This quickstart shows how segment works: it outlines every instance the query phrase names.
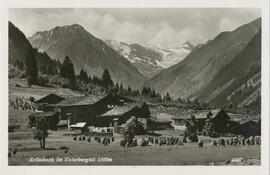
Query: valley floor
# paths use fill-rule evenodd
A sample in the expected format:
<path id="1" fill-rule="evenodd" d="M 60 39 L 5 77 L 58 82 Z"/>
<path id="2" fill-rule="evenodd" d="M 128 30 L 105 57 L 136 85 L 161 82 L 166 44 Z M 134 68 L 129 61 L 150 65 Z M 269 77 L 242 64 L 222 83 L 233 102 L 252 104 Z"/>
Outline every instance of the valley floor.
<path id="1" fill-rule="evenodd" d="M 46 149 L 40 149 L 38 141 L 34 140 L 32 130 L 28 128 L 28 120 L 27 116 L 32 112 L 28 111 L 25 111 L 9 108 L 9 124 L 19 125 L 22 127 L 9 133 L 8 147 L 10 152 L 15 147 L 18 151 L 14 156 L 12 153 L 8 160 L 8 164 L 11 165 L 260 165 L 260 160 L 261 150 L 259 145 L 247 146 L 233 146 L 217 147 L 209 146 L 210 138 L 200 137 L 200 139 L 204 140 L 204 147 L 200 149 L 196 143 L 188 143 L 183 145 L 165 146 L 151 145 L 144 147 L 139 146 L 130 148 L 120 146 L 121 135 L 114 135 L 115 139 L 115 142 L 105 146 L 97 142 L 92 138 L 91 142 L 83 141 L 74 141 L 72 136 L 67 135 L 66 131 L 50 131 L 49 136 L 46 141 Z M 34 86 L 27 89 L 25 81 L 16 79 L 9 79 L 9 99 L 14 99 L 18 97 L 26 99 L 32 96 L 36 99 L 50 93 L 60 93 L 68 96 L 73 95 L 71 96 L 81 95 L 77 92 L 74 92 L 68 89 L 51 87 L 46 87 Z M 52 162 L 35 161 L 31 163 L 30 158 L 42 158 L 56 160 L 58 157 L 64 161 Z M 65 161 L 65 157 L 72 158 L 89 158 L 93 161 L 87 162 Z M 164 136 L 171 136 L 180 137 L 179 131 L 163 131 L 160 133 Z M 142 137 L 148 138 L 149 136 L 146 135 L 142 136 L 136 136 L 139 144 Z M 233 162 L 232 160 L 237 157 L 241 157 L 241 161 L 237 162 Z M 59 149 L 63 146 L 68 147 L 68 150 Z M 99 161 L 101 157 L 103 161 Z"/>
<path id="2" fill-rule="evenodd" d="M 64 131 L 57 131 L 51 132 L 46 142 L 47 149 L 44 150 L 39 148 L 39 142 L 29 137 L 32 130 L 25 130 L 19 134 L 15 132 L 9 134 L 9 149 L 17 148 L 18 152 L 9 158 L 9 165 L 260 165 L 260 145 L 244 146 L 209 146 L 209 138 L 199 138 L 204 140 L 204 147 L 200 149 L 196 143 L 187 143 L 183 145 L 165 146 L 151 145 L 144 147 L 138 146 L 129 148 L 120 146 L 121 135 L 115 135 L 115 141 L 106 146 L 97 142 L 92 138 L 90 142 L 84 141 L 74 141 L 72 136 L 67 136 Z M 37 161 L 31 162 L 31 158 L 40 158 L 53 159 L 55 162 Z M 77 158 L 85 159 L 91 159 L 91 162 L 78 162 Z M 241 161 L 237 162 L 233 162 L 232 159 L 240 157 Z M 77 159 L 77 163 L 76 161 L 65 160 L 65 158 L 72 158 Z M 60 149 L 61 146 L 69 147 L 67 151 Z M 148 136 L 137 136 L 138 142 L 143 137 L 148 138 Z M 63 161 L 56 162 L 57 157 L 63 159 Z M 13 136 L 17 134 L 17 138 Z M 103 161 L 99 162 L 103 157 Z"/>

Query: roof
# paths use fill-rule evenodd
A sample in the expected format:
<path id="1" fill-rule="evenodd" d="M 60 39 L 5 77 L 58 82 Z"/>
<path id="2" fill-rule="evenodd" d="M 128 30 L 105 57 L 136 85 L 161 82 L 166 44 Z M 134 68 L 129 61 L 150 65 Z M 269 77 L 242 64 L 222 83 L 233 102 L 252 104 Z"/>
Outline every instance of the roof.
<path id="1" fill-rule="evenodd" d="M 165 113 L 158 113 L 156 117 L 158 121 L 159 120 L 170 120 L 175 116 Z"/>
<path id="2" fill-rule="evenodd" d="M 168 120 L 167 120 L 151 120 L 151 122 L 162 124 L 167 124 L 172 122 Z"/>
<path id="3" fill-rule="evenodd" d="M 97 102 L 105 97 L 104 95 L 99 96 L 93 95 L 89 95 L 87 96 L 86 96 L 80 100 L 74 103 L 74 105 L 80 105 L 89 104 L 93 104 Z"/>
<path id="4" fill-rule="evenodd" d="M 122 102 L 126 103 L 130 103 L 135 102 L 135 101 L 126 97 L 125 97 L 118 95 L 109 94 L 107 95 L 102 99 L 110 103 L 111 104 L 115 104 L 115 105 L 119 104 L 117 105 L 124 103 Z"/>
<path id="5" fill-rule="evenodd" d="M 56 111 L 52 111 L 48 112 L 36 112 L 29 115 L 29 116 L 44 117 L 49 117 L 53 116 L 57 113 L 59 112 Z"/>
<path id="6" fill-rule="evenodd" d="M 212 117 L 213 119 L 214 120 L 218 120 L 220 119 L 225 120 L 223 119 L 227 120 L 230 120 L 230 116 L 222 109 L 220 110 L 215 114 L 214 113 Z"/>
<path id="7" fill-rule="evenodd" d="M 131 110 L 135 108 L 136 107 L 140 108 L 139 107 L 141 106 L 140 103 L 127 103 L 129 104 L 119 105 L 114 105 L 111 110 L 108 111 L 101 115 L 102 116 L 117 116 L 122 115 Z"/>
<path id="8" fill-rule="evenodd" d="M 196 119 L 205 119 L 207 118 L 207 114 L 211 111 L 212 115 L 212 117 L 214 117 L 222 110 L 220 109 L 216 109 L 212 110 L 187 110 L 180 113 L 177 117 L 173 117 L 172 119 L 188 119 L 192 117 L 190 116 L 195 116 Z"/>
<path id="9" fill-rule="evenodd" d="M 88 96 L 73 96 L 69 97 L 57 104 L 57 106 L 69 106 L 84 105 L 88 105 L 93 104 L 102 99 L 105 96 L 86 95 Z"/>
<path id="10" fill-rule="evenodd" d="M 63 126 L 68 124 L 67 120 L 60 120 L 58 124 L 56 125 L 59 126 Z"/>
<path id="11" fill-rule="evenodd" d="M 251 124 L 257 125 L 257 122 L 253 120 L 245 120 L 247 121 L 242 121 L 241 120 L 240 125 L 244 125 Z"/>
<path id="12" fill-rule="evenodd" d="M 64 100 L 65 100 L 65 98 L 60 96 L 56 94 L 50 94 L 48 95 L 47 95 L 43 97 L 38 100 L 35 101 L 35 103 L 50 104 L 56 104 Z"/>
<path id="13" fill-rule="evenodd" d="M 72 128 L 83 128 L 86 124 L 86 122 L 81 122 L 77 123 L 69 126 Z"/>
<path id="14" fill-rule="evenodd" d="M 109 95 L 103 94 L 98 96 L 96 95 L 90 95 L 92 94 L 85 96 L 75 96 L 69 97 L 54 106 L 85 106 L 94 104 L 100 101 L 106 101 L 107 104 L 110 104 L 119 105 L 123 103 L 133 103 L 134 101 L 125 97 L 124 97 L 117 95 L 107 94 Z"/>

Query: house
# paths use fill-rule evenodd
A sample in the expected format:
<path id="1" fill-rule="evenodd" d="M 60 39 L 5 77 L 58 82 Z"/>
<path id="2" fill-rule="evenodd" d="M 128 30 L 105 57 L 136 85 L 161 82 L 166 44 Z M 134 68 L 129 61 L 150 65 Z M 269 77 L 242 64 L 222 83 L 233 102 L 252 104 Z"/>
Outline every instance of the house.
<path id="1" fill-rule="evenodd" d="M 218 111 L 218 112 L 211 116 L 213 124 L 214 124 L 215 131 L 218 133 L 226 133 L 228 129 L 226 128 L 228 127 L 226 127 L 230 120 L 230 118 L 228 114 L 222 109 Z"/>
<path id="2" fill-rule="evenodd" d="M 202 131 L 205 124 L 207 118 L 210 117 L 215 127 L 216 132 L 222 133 L 225 132 L 226 125 L 227 125 L 230 118 L 226 112 L 222 109 L 216 109 L 212 110 L 189 110 L 182 112 L 184 113 L 178 114 L 182 117 L 173 117 L 173 125 L 178 126 L 184 126 L 186 121 L 188 122 L 192 122 L 192 118 L 193 116 L 198 125 L 198 130 L 199 132 Z"/>
<path id="3" fill-rule="evenodd" d="M 57 123 L 57 128 L 58 130 L 67 129 L 68 125 L 68 124 L 67 120 L 60 120 L 58 124 Z"/>
<path id="4" fill-rule="evenodd" d="M 65 98 L 60 96 L 56 94 L 51 94 L 47 95 L 34 102 L 35 103 L 38 105 L 38 109 L 42 111 L 47 111 L 52 110 L 54 109 L 49 106 L 47 105 L 51 105 L 59 103 L 64 100 L 65 100 Z"/>
<path id="5" fill-rule="evenodd" d="M 72 97 L 68 98 L 61 102 L 52 106 L 56 107 L 55 108 L 55 110 L 59 111 L 61 120 L 66 120 L 68 121 L 68 125 L 80 122 L 86 122 L 88 127 L 89 126 L 110 126 L 108 125 L 112 122 L 108 122 L 108 118 L 110 118 L 111 117 L 104 118 L 104 119 L 99 116 L 101 116 L 107 112 L 110 111 L 118 106 L 124 106 L 124 104 L 133 102 L 133 100 L 127 98 L 122 96 L 109 94 L 110 95 L 105 95 L 97 97 L 92 95 L 76 97 Z"/>
<path id="6" fill-rule="evenodd" d="M 257 121 L 251 120 L 247 120 L 249 121 L 244 121 L 240 122 L 239 128 L 238 130 L 238 134 L 242 135 L 246 137 L 260 135 L 261 133 L 261 128 Z"/>
<path id="7" fill-rule="evenodd" d="M 234 136 L 240 133 L 238 133 L 240 123 L 237 121 L 230 120 L 228 121 L 227 122 L 227 123 L 225 127 L 225 129 L 222 134 L 224 136 Z"/>
<path id="8" fill-rule="evenodd" d="M 86 123 L 87 122 L 81 122 L 74 124 L 70 125 L 70 127 L 72 131 L 80 131 L 82 133 L 87 130 Z"/>
<path id="9" fill-rule="evenodd" d="M 178 113 L 178 117 L 173 117 L 173 123 L 172 123 L 175 128 L 179 128 L 184 129 L 185 123 L 187 122 L 191 123 L 193 119 L 191 118 L 194 117 L 198 125 L 198 130 L 201 131 L 202 131 L 203 127 L 204 127 L 207 116 L 211 114 L 212 115 L 217 113 L 216 110 L 211 111 L 207 110 L 199 110 L 201 111 L 193 110 L 186 110 L 179 114 Z"/>
<path id="10" fill-rule="evenodd" d="M 38 100 L 35 101 L 36 104 L 56 104 L 64 100 L 65 100 L 65 98 L 55 94 L 50 94 L 48 95 L 47 95 L 43 97 Z"/>
<path id="11" fill-rule="evenodd" d="M 172 125 L 172 121 L 166 120 L 150 120 L 151 130 L 165 130 L 174 129 L 174 127 Z"/>
<path id="12" fill-rule="evenodd" d="M 144 129 L 147 130 L 148 128 L 148 124 L 151 116 L 150 115 L 149 106 L 145 103 L 139 103 L 133 102 L 131 103 L 127 103 L 113 106 L 110 110 L 99 116 L 97 120 L 98 121 L 97 125 L 110 126 L 114 126 L 116 131 L 117 129 L 117 127 L 127 122 L 132 116 L 136 117 L 137 121 L 141 123 L 142 124 Z"/>

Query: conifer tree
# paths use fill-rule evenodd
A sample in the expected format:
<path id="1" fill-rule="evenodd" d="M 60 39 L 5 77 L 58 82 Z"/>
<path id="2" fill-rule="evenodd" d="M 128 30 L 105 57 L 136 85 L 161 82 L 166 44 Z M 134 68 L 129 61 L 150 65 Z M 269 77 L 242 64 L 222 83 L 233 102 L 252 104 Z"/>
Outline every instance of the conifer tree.
<path id="1" fill-rule="evenodd" d="M 114 91 L 117 95 L 119 92 L 119 86 L 118 82 L 117 82 L 114 89 Z"/>
<path id="2" fill-rule="evenodd" d="M 73 64 L 71 60 L 67 55 L 64 60 L 62 66 L 61 64 L 60 72 L 60 76 L 67 79 L 68 80 L 70 85 L 73 86 L 75 85 L 76 79 L 75 75 L 74 68 Z"/>
<path id="3" fill-rule="evenodd" d="M 165 102 L 169 102 L 172 101 L 172 98 L 171 98 L 169 93 L 167 92 L 166 96 L 164 96 L 164 100 Z"/>
<path id="4" fill-rule="evenodd" d="M 102 84 L 106 89 L 107 91 L 112 88 L 114 87 L 113 82 L 111 78 L 110 71 L 109 73 L 108 69 L 105 69 L 102 76 Z"/>
<path id="5" fill-rule="evenodd" d="M 36 59 L 37 55 L 37 51 L 38 53 L 37 49 L 33 48 L 31 48 L 30 50 L 29 48 L 28 55 L 25 60 L 25 75 L 27 82 L 27 83 L 29 87 L 33 84 L 37 84 L 37 78 L 38 74 L 37 61 Z"/>
<path id="6" fill-rule="evenodd" d="M 132 96 L 132 90 L 130 86 L 128 86 L 127 93 L 127 95 Z"/>
<path id="7" fill-rule="evenodd" d="M 82 68 L 79 75 L 79 79 L 82 81 L 86 83 L 88 80 L 88 76 L 86 71 Z"/>
<path id="8" fill-rule="evenodd" d="M 124 93 L 124 89 L 122 84 L 121 82 L 119 90 L 119 94 L 123 95 Z"/>

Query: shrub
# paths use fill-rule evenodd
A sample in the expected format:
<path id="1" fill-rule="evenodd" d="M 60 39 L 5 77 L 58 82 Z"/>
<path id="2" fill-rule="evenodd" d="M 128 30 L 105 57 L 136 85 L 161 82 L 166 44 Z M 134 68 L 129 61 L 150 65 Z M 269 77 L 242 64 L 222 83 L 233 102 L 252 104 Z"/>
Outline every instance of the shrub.
<path id="1" fill-rule="evenodd" d="M 32 103 L 33 102 L 35 101 L 35 98 L 31 96 L 29 99 Z"/>
<path id="2" fill-rule="evenodd" d="M 20 73 L 19 76 L 20 79 L 25 79 L 25 71 L 24 71 Z"/>
<path id="3" fill-rule="evenodd" d="M 69 147 L 66 146 L 62 146 L 58 149 L 63 150 L 69 150 Z"/>

